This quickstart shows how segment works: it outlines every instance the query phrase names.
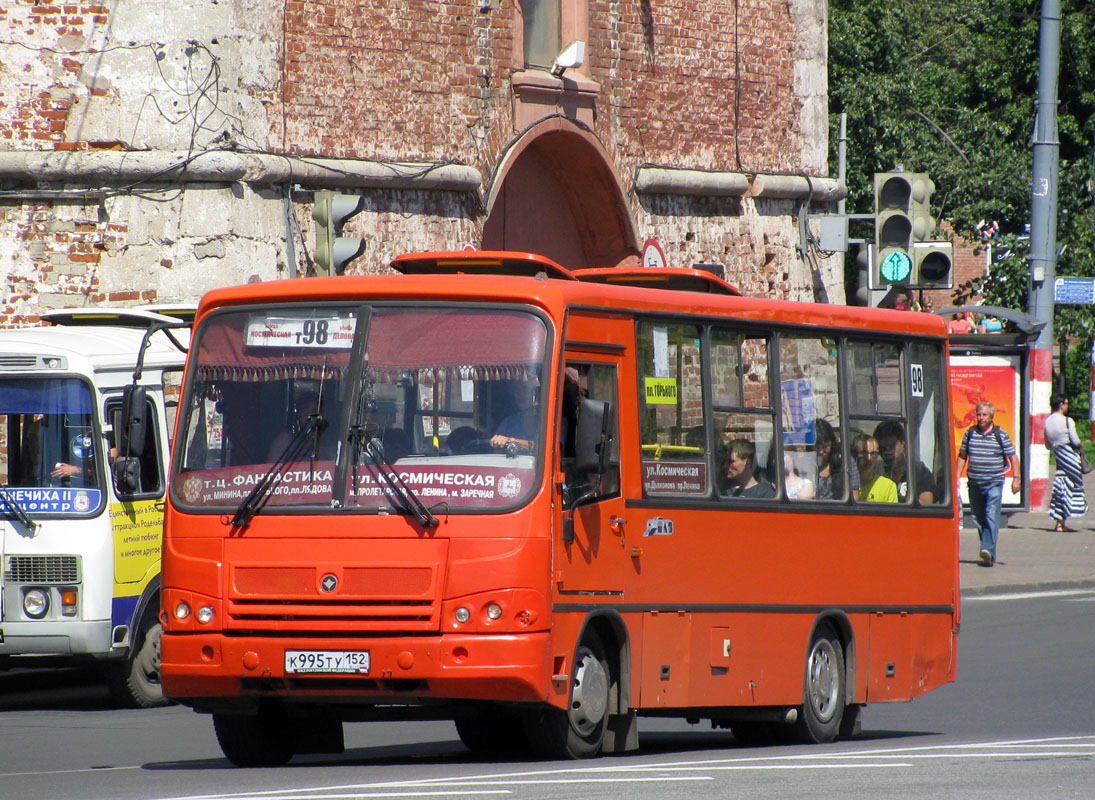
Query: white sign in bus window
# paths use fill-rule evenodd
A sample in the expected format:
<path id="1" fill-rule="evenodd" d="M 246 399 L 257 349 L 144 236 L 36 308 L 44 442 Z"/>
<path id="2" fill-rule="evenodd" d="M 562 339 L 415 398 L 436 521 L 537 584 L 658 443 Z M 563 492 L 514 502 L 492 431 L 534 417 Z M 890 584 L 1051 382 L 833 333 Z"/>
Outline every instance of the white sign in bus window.
<path id="1" fill-rule="evenodd" d="M 923 365 L 919 364 L 910 364 L 910 383 L 911 395 L 914 397 L 924 397 L 924 372 Z"/>
<path id="2" fill-rule="evenodd" d="M 660 326 L 655 326 L 652 330 L 652 340 L 654 352 L 654 377 L 661 378 L 666 378 L 670 377 L 668 364 L 668 332 L 666 327 Z"/>
<path id="3" fill-rule="evenodd" d="M 356 322 L 354 318 L 331 316 L 294 316 L 254 315 L 249 319 L 245 332 L 245 345 L 252 347 L 286 347 L 316 349 L 349 349 L 352 345 Z"/>

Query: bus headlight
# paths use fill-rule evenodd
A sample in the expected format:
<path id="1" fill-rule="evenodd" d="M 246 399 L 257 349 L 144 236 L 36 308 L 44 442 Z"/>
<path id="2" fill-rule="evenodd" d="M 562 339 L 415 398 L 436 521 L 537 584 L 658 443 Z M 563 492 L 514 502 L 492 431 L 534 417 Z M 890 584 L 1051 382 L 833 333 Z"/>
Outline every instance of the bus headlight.
<path id="1" fill-rule="evenodd" d="M 210 606 L 206 605 L 199 608 L 196 614 L 196 618 L 199 623 L 208 624 L 213 619 L 214 613 L 214 609 Z"/>
<path id="2" fill-rule="evenodd" d="M 37 619 L 43 618 L 47 613 L 49 609 L 49 596 L 45 590 L 37 588 L 34 588 L 25 590 L 23 598 L 23 607 L 26 614 L 31 617 Z"/>
<path id="3" fill-rule="evenodd" d="M 470 619 L 470 611 L 465 607 L 458 607 L 454 613 L 455 619 L 460 623 L 467 623 Z"/>
<path id="4" fill-rule="evenodd" d="M 502 615 L 502 608 L 496 603 L 489 603 L 486 610 L 487 615 L 490 620 L 498 620 Z"/>
<path id="5" fill-rule="evenodd" d="M 188 604 L 184 602 L 180 602 L 175 606 L 174 613 L 177 620 L 185 620 L 190 616 L 191 610 Z"/>

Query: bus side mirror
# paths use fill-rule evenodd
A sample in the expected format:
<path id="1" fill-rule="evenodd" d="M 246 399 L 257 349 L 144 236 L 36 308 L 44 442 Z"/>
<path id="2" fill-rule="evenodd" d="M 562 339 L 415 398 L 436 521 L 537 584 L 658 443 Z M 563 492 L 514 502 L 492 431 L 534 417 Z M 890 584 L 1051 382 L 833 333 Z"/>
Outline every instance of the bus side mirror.
<path id="1" fill-rule="evenodd" d="M 597 400 L 584 399 L 580 407 L 575 444 L 575 453 L 574 470 L 579 473 L 595 473 L 599 475 L 605 472 L 610 449 L 610 435 L 613 407 L 611 403 Z"/>
<path id="2" fill-rule="evenodd" d="M 140 459 L 131 457 L 117 457 L 113 464 L 113 476 L 116 490 L 119 495 L 137 493 L 140 489 Z"/>
<path id="3" fill-rule="evenodd" d="M 119 494 L 133 494 L 140 491 L 140 477 L 141 471 L 140 456 L 145 448 L 147 432 L 147 393 L 143 387 L 131 385 L 124 391 L 122 406 L 115 424 L 115 432 L 117 444 L 117 452 L 112 469 L 115 487 Z"/>
<path id="4" fill-rule="evenodd" d="M 133 385 L 126 388 L 124 393 L 119 428 L 116 432 L 118 455 L 122 457 L 138 456 L 144 451 L 147 432 L 147 401 L 145 388 Z"/>

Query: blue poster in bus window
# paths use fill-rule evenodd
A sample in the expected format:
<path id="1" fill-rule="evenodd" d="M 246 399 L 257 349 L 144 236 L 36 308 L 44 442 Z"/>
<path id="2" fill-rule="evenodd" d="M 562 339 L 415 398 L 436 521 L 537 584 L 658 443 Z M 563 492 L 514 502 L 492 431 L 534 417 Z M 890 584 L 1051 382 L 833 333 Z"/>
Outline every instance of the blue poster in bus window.
<path id="1" fill-rule="evenodd" d="M 783 446 L 796 445 L 813 445 L 815 440 L 814 422 L 815 418 L 815 409 L 811 383 L 808 379 L 791 379 L 781 381 L 781 389 L 783 409 Z"/>

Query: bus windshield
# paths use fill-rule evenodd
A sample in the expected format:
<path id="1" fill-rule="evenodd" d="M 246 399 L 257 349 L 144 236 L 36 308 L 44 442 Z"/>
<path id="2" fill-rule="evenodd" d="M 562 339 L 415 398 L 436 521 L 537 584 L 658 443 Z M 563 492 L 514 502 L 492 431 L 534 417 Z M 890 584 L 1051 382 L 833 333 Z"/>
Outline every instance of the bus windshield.
<path id="1" fill-rule="evenodd" d="M 510 508 L 528 498 L 536 479 L 545 421 L 538 393 L 547 350 L 547 327 L 539 317 L 527 312 L 495 307 L 460 308 L 377 304 L 369 307 L 322 305 L 230 310 L 212 315 L 197 330 L 173 484 L 176 501 L 182 506 L 219 512 L 237 507 L 260 485 L 263 496 L 258 506 L 324 506 L 331 509 L 404 512 L 418 501 L 437 512 Z"/>
<path id="2" fill-rule="evenodd" d="M 76 378 L 40 378 L 21 377 L 0 380 L 0 484 L 8 501 L 15 504 L 29 515 L 91 515 L 101 511 L 103 501 L 97 443 L 103 441 L 96 433 L 91 392 L 87 384 Z"/>

